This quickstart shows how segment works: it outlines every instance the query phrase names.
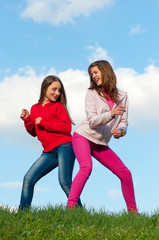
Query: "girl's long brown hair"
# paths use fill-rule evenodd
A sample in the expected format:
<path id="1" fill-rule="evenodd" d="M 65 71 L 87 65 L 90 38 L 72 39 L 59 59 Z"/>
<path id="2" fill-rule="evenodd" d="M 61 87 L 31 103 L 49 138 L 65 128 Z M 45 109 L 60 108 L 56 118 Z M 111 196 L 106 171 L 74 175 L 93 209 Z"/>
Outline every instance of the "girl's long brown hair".
<path id="1" fill-rule="evenodd" d="M 107 93 L 110 95 L 110 96 L 112 100 L 114 100 L 115 103 L 118 103 L 119 101 L 119 94 L 116 86 L 117 82 L 116 76 L 113 70 L 113 69 L 108 61 L 102 60 L 98 60 L 100 61 L 96 61 L 89 65 L 91 66 L 88 67 L 88 71 L 90 78 L 90 85 L 89 89 L 95 89 L 100 96 L 103 96 L 107 98 L 106 92 Z M 102 86 L 99 86 L 93 81 L 91 73 L 91 68 L 95 66 L 97 66 L 100 71 L 101 71 L 102 81 Z"/>
<path id="2" fill-rule="evenodd" d="M 56 76 L 52 75 L 50 75 L 46 77 L 43 81 L 41 85 L 41 87 L 40 96 L 37 104 L 43 103 L 46 93 L 48 87 L 54 82 L 58 81 L 61 85 L 61 93 L 58 99 L 57 98 L 57 102 L 60 102 L 65 108 L 72 124 L 74 124 L 73 120 L 72 120 L 68 110 L 67 104 L 67 100 L 65 90 L 63 84 L 60 79 Z"/>

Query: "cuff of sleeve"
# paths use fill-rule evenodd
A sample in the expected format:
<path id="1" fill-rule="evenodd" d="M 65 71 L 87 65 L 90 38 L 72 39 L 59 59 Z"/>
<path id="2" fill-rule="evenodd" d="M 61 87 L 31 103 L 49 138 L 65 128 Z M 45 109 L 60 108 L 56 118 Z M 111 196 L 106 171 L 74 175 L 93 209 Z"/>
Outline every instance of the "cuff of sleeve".
<path id="1" fill-rule="evenodd" d="M 22 118 L 22 120 L 26 123 L 30 122 L 31 120 L 30 116 L 29 116 L 25 118 Z"/>

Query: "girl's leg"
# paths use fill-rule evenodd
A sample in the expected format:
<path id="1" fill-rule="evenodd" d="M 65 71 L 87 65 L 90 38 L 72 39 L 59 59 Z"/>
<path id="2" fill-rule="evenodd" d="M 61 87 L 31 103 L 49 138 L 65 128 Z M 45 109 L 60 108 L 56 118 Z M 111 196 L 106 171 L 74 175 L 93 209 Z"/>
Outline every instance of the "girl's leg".
<path id="1" fill-rule="evenodd" d="M 39 179 L 40 179 L 59 165 L 58 164 L 57 158 L 54 158 L 51 152 L 47 152 L 49 153 L 42 153 L 42 154 L 35 162 L 24 176 L 22 190 L 20 204 L 20 209 L 23 209 L 30 206 L 31 205 L 32 197 L 33 199 L 34 186 Z"/>
<path id="2" fill-rule="evenodd" d="M 68 142 L 63 144 L 58 147 L 58 172 L 59 182 L 61 186 L 61 187 L 65 193 L 68 198 L 68 196 L 71 188 L 72 180 L 72 175 L 75 159 L 75 155 L 72 146 L 72 142 Z M 81 206 L 83 205 L 81 203 L 79 199 L 78 205 Z"/>
<path id="3" fill-rule="evenodd" d="M 80 166 L 80 169 L 73 181 L 68 199 L 68 201 L 67 206 L 71 208 L 77 205 L 77 202 L 84 187 L 84 186 L 90 175 L 92 170 L 92 163 L 91 154 L 90 143 L 88 140 L 76 133 L 74 133 L 72 142 L 74 151 Z"/>
<path id="4" fill-rule="evenodd" d="M 68 197 L 72 182 L 72 175 L 74 164 L 75 159 L 75 155 L 73 151 L 72 144 L 73 143 L 70 142 L 63 144 L 58 147 L 58 174 L 59 182 L 61 186 L 61 187 L 65 193 L 67 197 Z"/>
<path id="5" fill-rule="evenodd" d="M 131 172 L 129 170 L 123 163 L 117 155 L 108 147 L 101 146 L 93 144 L 95 146 L 92 151 L 92 155 L 102 164 L 115 174 L 120 179 L 121 183 L 122 190 L 125 201 L 127 206 L 128 212 L 132 211 L 135 213 L 137 212 L 137 208 L 136 206 L 134 190 Z"/>

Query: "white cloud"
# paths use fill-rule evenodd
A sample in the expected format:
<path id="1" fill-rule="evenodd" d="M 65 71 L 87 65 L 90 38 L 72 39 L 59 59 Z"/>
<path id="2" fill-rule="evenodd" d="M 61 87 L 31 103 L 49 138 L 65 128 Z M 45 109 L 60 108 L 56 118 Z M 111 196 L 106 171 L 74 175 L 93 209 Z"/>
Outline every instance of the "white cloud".
<path id="1" fill-rule="evenodd" d="M 130 35 L 133 35 L 141 33 L 146 31 L 146 28 L 143 27 L 139 24 L 131 28 L 130 33 Z"/>
<path id="2" fill-rule="evenodd" d="M 114 0 L 97 0 L 99 1 L 94 0 L 90 1 L 91 0 L 44 0 L 46 1 L 40 0 L 27 0 L 27 5 L 21 15 L 24 18 L 31 18 L 36 22 L 47 22 L 52 24 L 55 25 L 70 23 L 74 23 L 74 18 L 81 16 L 81 15 L 88 16 L 93 12 L 106 6 L 111 6 L 114 2 Z"/>
<path id="3" fill-rule="evenodd" d="M 10 71 L 9 67 L 8 69 L 0 69 L 0 74 L 6 74 L 10 72 Z"/>
<path id="4" fill-rule="evenodd" d="M 0 187 L 8 188 L 13 189 L 22 189 L 22 183 L 20 182 L 0 182 Z M 48 192 L 49 190 L 49 188 L 39 186 L 35 186 L 35 190 L 38 191 Z"/>
<path id="5" fill-rule="evenodd" d="M 79 124 L 85 117 L 84 101 L 86 92 L 89 86 L 89 78 L 87 72 L 79 70 L 68 69 L 67 71 L 58 73 L 52 68 L 46 73 L 40 75 L 36 73 L 34 69 L 30 67 L 18 69 L 17 73 L 11 76 L 5 76 L 0 84 L 0 133 L 5 139 L 24 144 L 32 144 L 35 148 L 35 144 L 31 142 L 34 141 L 40 146 L 42 145 L 38 141 L 27 134 L 24 128 L 23 123 L 19 116 L 22 108 L 26 108 L 29 110 L 32 105 L 38 101 L 40 90 L 41 82 L 47 75 L 52 74 L 58 75 L 61 79 L 65 87 L 68 100 L 68 103 L 71 115 L 76 124 Z M 129 125 L 140 130 L 147 130 L 151 131 L 155 124 L 159 124 L 159 111 L 157 110 L 159 103 L 159 96 L 158 92 L 159 88 L 159 67 L 149 64 L 142 74 L 137 73 L 134 69 L 122 68 L 115 69 L 117 76 L 119 88 L 128 92 L 129 100 Z M 72 129 L 74 130 L 77 125 Z"/>
<path id="6" fill-rule="evenodd" d="M 106 50 L 101 47 L 97 46 L 89 46 L 88 49 L 89 49 L 93 52 L 92 53 L 88 58 L 88 59 L 90 63 L 98 60 L 106 60 L 112 64 L 110 65 L 113 65 L 113 61 L 111 57 L 110 58 Z"/>
<path id="7" fill-rule="evenodd" d="M 41 83 L 45 76 L 41 74 L 37 75 L 33 68 L 28 66 L 23 68 L 19 68 L 16 74 L 9 76 L 5 76 L 3 80 L 3 81 L 0 82 L 0 101 L 1 99 L 0 106 L 0 127 L 3 132 L 3 126 L 5 129 L 6 125 L 9 128 L 19 125 L 19 121 L 20 119 L 19 117 L 22 109 L 25 108 L 30 108 L 32 104 L 37 102 L 39 97 L 40 91 L 40 87 Z M 55 70 L 54 69 L 50 69 L 47 74 L 56 74 Z"/>
<path id="8" fill-rule="evenodd" d="M 0 187 L 10 188 L 14 189 L 12 188 L 17 189 L 21 189 L 22 185 L 21 182 L 1 182 L 0 185 Z"/>
<path id="9" fill-rule="evenodd" d="M 159 96 L 158 92 L 159 88 L 159 67 L 157 67 L 153 65 L 149 65 L 144 69 L 144 73 L 140 74 L 136 72 L 132 69 L 126 69 L 122 68 L 116 69 L 116 73 L 117 75 L 119 88 L 120 88 L 128 92 L 129 100 L 129 121 L 131 125 L 141 130 L 151 131 L 151 130 L 156 126 L 154 125 L 159 123 L 159 111 L 155 108 L 157 107 L 158 109 L 159 101 Z"/>
<path id="10" fill-rule="evenodd" d="M 122 197 L 121 190 L 111 189 L 113 190 L 108 191 L 108 194 L 111 199 L 114 200 L 119 198 Z"/>
<path id="11" fill-rule="evenodd" d="M 37 76 L 34 70 L 30 67 L 27 67 L 18 69 L 17 73 L 9 76 L 5 75 L 2 82 L 0 82 L 0 134 L 4 137 L 6 141 L 17 142 L 19 143 L 24 141 L 26 144 L 34 146 L 36 149 L 38 144 L 32 144 L 36 140 L 30 136 L 26 135 L 22 120 L 20 118 L 21 110 L 24 108 L 30 109 L 32 104 L 37 102 L 39 96 L 39 92 L 38 90 L 41 83 L 41 78 L 44 76 Z"/>
<path id="12" fill-rule="evenodd" d="M 67 97 L 68 101 L 68 105 L 72 119 L 74 120 L 76 124 L 78 124 L 84 119 L 85 115 L 84 103 L 85 97 L 86 92 L 89 86 L 89 78 L 87 72 L 76 70 L 69 69 L 69 70 L 59 73 L 59 76 L 63 83 L 66 90 Z"/>
<path id="13" fill-rule="evenodd" d="M 35 190 L 38 191 L 47 192 L 51 189 L 45 187 L 37 186 L 35 186 Z"/>

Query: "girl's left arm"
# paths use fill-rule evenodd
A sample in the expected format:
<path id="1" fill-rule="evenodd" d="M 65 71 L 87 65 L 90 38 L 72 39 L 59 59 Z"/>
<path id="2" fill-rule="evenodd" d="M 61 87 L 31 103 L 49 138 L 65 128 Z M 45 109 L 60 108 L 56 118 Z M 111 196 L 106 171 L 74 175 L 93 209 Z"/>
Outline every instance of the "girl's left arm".
<path id="1" fill-rule="evenodd" d="M 43 117 L 38 124 L 38 125 L 42 126 L 45 130 L 53 132 L 62 133 L 70 133 L 71 131 L 71 122 L 67 113 L 63 105 L 61 104 L 60 104 L 57 109 L 57 113 L 58 119 L 55 119 L 45 120 Z"/>

